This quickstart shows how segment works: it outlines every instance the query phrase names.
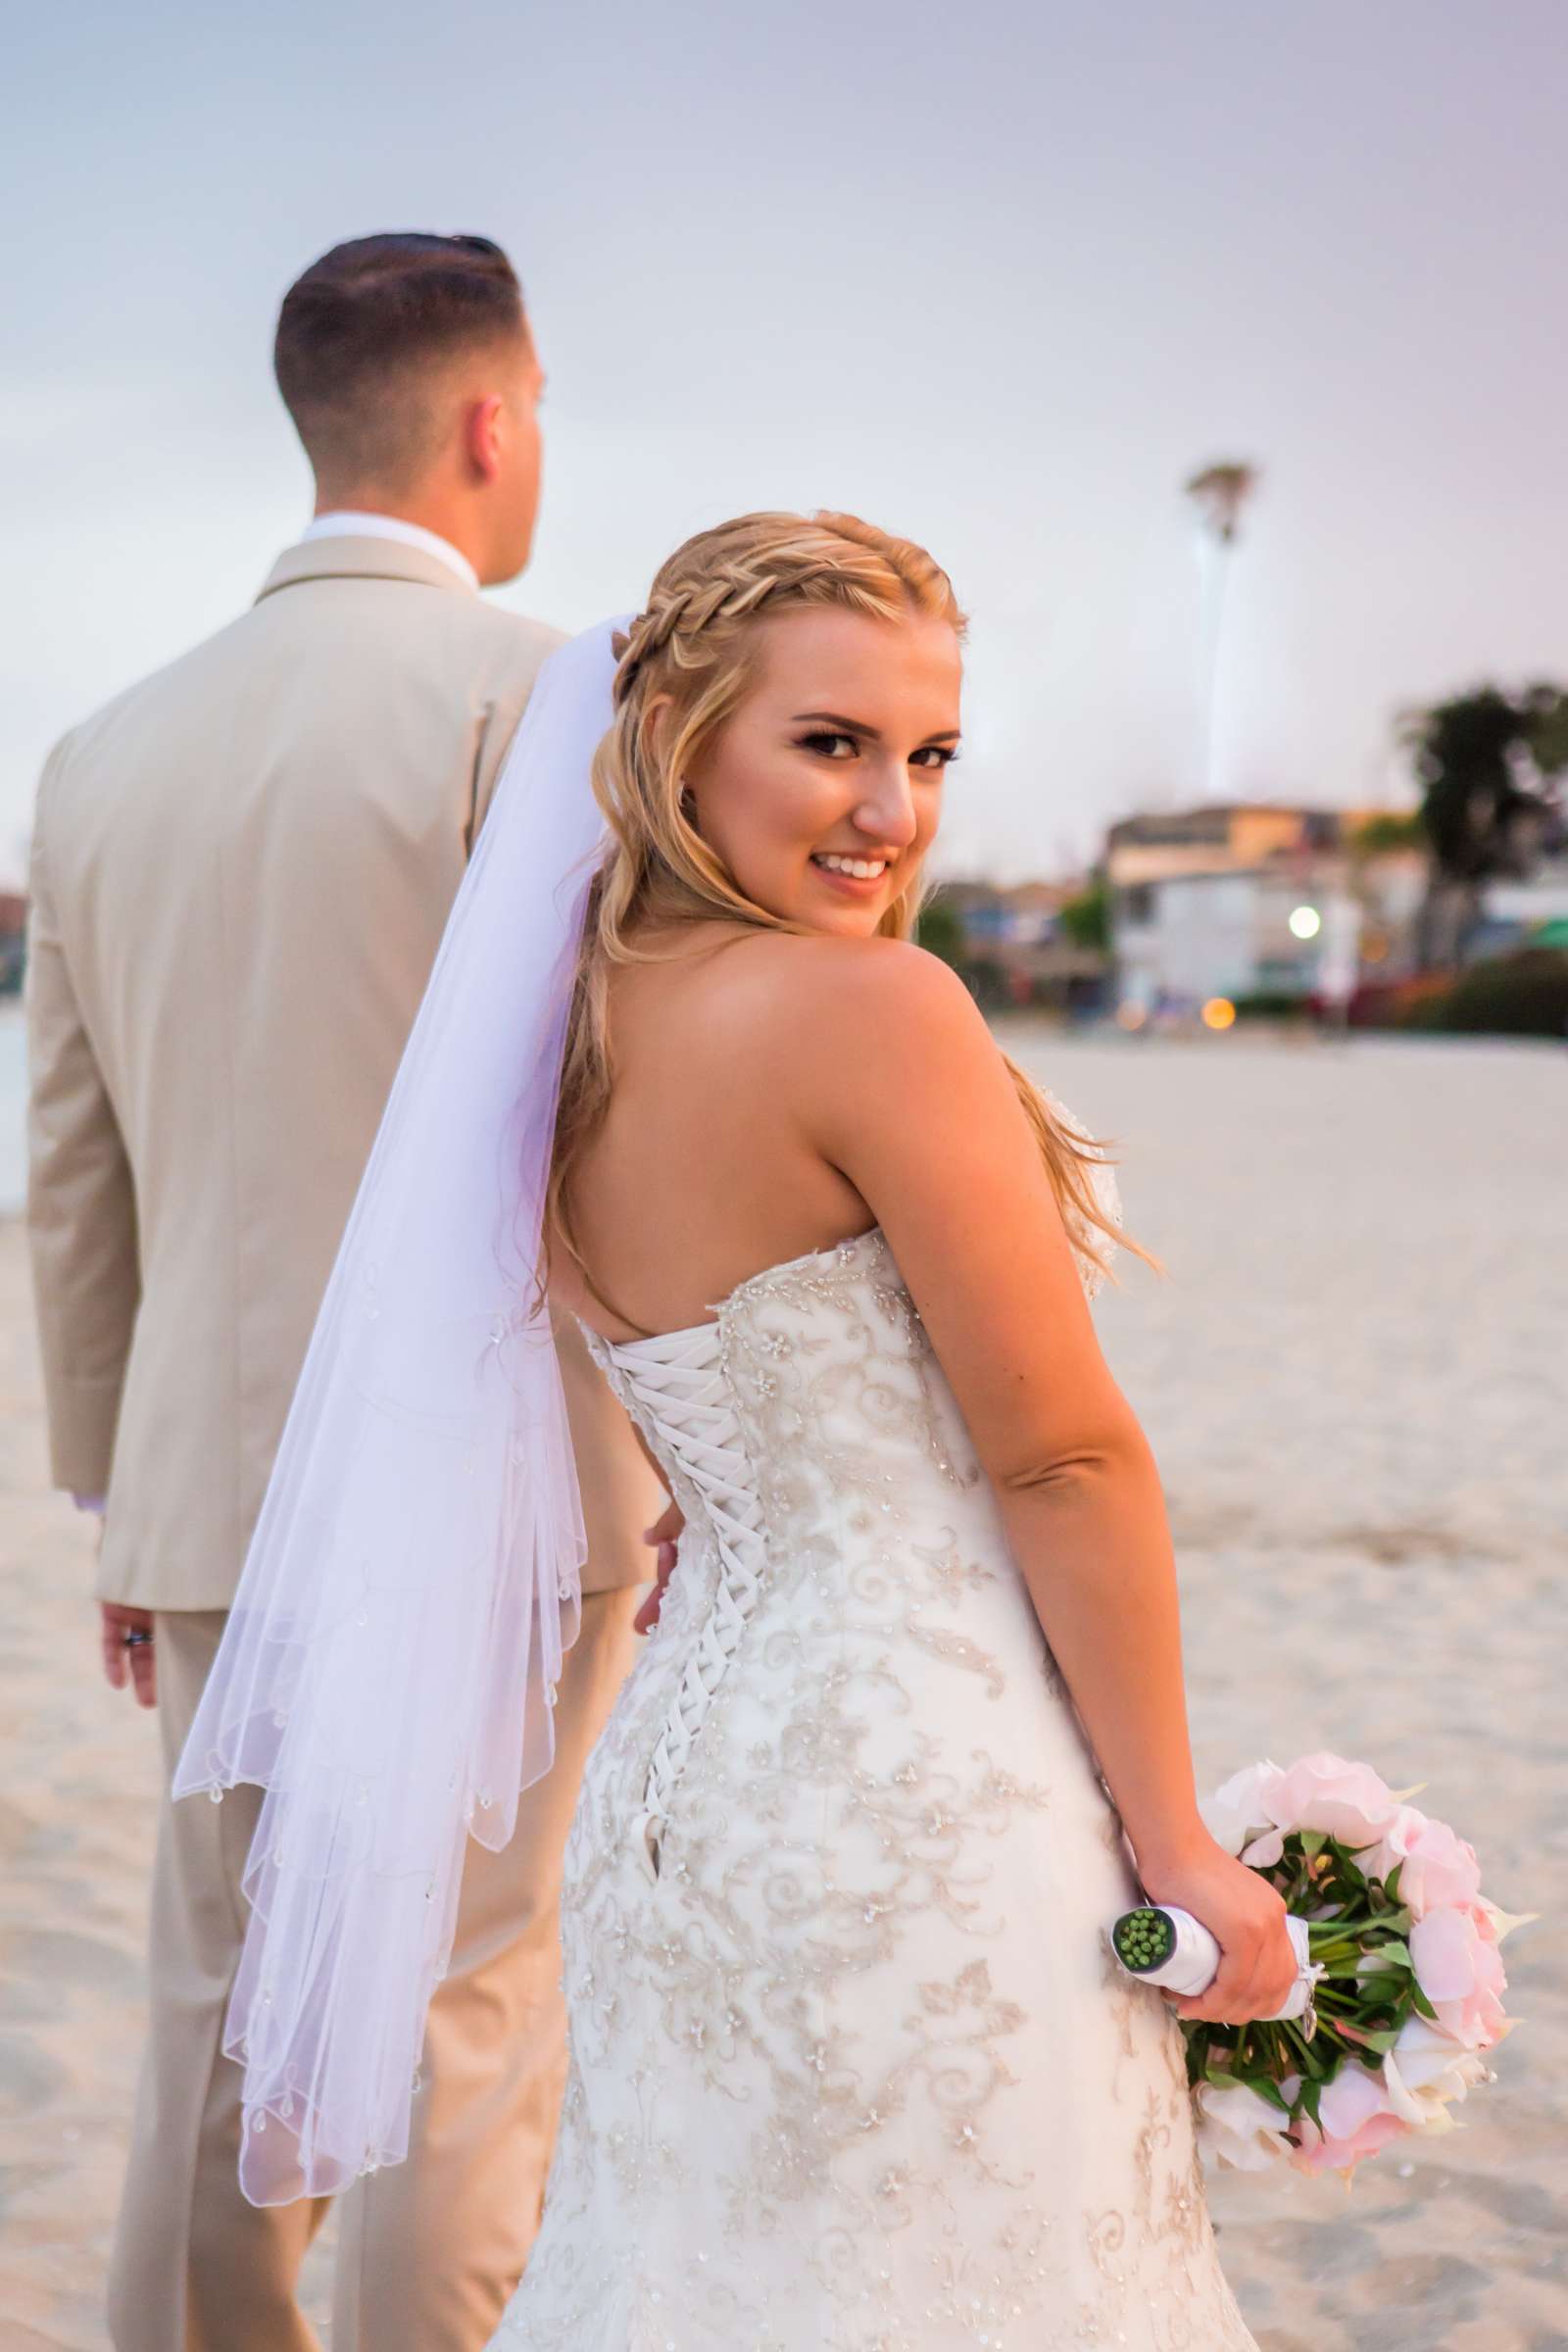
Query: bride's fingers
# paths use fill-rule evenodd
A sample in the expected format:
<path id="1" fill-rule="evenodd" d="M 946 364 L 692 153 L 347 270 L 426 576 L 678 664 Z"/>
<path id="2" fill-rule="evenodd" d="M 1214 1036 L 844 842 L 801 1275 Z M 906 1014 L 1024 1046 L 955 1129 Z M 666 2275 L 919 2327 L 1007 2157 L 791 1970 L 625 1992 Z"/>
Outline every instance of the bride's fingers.
<path id="1" fill-rule="evenodd" d="M 1272 1938 L 1263 1968 L 1266 1989 L 1263 1995 L 1266 2005 L 1262 2013 L 1266 2017 L 1276 2017 L 1296 1987 L 1300 1972 L 1296 1946 L 1286 1936 L 1287 1951 L 1282 1957 L 1274 1947 Z"/>
<path id="2" fill-rule="evenodd" d="M 1277 2017 L 1297 1978 L 1296 1952 L 1283 1927 L 1283 1914 L 1279 1922 L 1271 1922 L 1258 1937 L 1255 1954 L 1245 1981 L 1228 1996 L 1234 2005 L 1227 2013 L 1227 2022 L 1262 2021 Z M 1210 1987 L 1211 1994 L 1219 1987 Z"/>
<path id="3" fill-rule="evenodd" d="M 1195 2022 L 1233 2023 L 1247 2022 L 1256 2013 L 1249 2004 L 1253 1992 L 1261 1940 L 1249 1937 L 1222 1951 L 1219 1971 L 1203 1994 L 1175 2003 L 1177 2015 Z"/>
<path id="4" fill-rule="evenodd" d="M 1295 1971 L 1282 1983 L 1271 1960 L 1260 1956 L 1251 1969 L 1227 1981 L 1223 1970 L 1202 1997 L 1177 2003 L 1177 2014 L 1185 2019 L 1235 2025 L 1277 2018 L 1295 1982 Z"/>

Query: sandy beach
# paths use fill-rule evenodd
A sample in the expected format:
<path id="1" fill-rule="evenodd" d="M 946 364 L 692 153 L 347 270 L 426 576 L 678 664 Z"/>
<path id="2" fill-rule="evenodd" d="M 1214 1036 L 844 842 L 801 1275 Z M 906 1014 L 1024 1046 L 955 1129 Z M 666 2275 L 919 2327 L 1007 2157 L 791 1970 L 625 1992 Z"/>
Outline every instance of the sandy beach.
<path id="1" fill-rule="evenodd" d="M 1563 1192 L 1568 1068 L 1560 1050 L 1439 1043 L 1084 1042 L 1022 1026 L 1008 1040 L 1097 1132 L 1116 1139 L 1130 1225 L 1168 1266 L 1162 1282 L 1134 1267 L 1100 1309 L 1106 1348 L 1161 1459 L 1181 1554 L 1196 1744 L 1205 1786 L 1251 1757 L 1327 1746 L 1370 1761 L 1474 1838 L 1496 1900 L 1548 1916 L 1507 1947 L 1520 2030 L 1457 2132 L 1368 2165 L 1355 2184 L 1222 2176 L 1212 2193 L 1227 2266 L 1263 2352 L 1568 2352 L 1568 2184 L 1561 2099 L 1568 2069 L 1568 1996 L 1555 1953 L 1568 1895 L 1561 1582 L 1568 1515 L 1563 1366 L 1568 1321 Z M 156 1774 L 155 1724 L 103 1686 L 95 1656 L 89 1529 L 49 1488 L 22 1235 L 14 1218 L 0 1223 L 0 1488 L 4 1500 L 0 1674 L 0 2352 L 105 2352 L 101 2287 L 140 2037 L 141 1942 Z"/>

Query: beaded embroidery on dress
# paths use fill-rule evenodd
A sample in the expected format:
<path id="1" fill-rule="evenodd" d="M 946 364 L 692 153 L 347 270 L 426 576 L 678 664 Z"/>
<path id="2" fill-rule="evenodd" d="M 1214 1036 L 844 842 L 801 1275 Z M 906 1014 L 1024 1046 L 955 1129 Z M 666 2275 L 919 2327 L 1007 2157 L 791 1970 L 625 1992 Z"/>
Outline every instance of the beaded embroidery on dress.
<path id="1" fill-rule="evenodd" d="M 1108 2345 L 1144 2352 L 1246 2352 L 1252 2343 L 1219 2269 L 1198 2174 L 1180 2035 L 1161 1999 L 1113 1969 L 1102 1934 L 1132 1892 L 1119 1828 L 1008 1551 L 996 1502 L 883 1236 L 875 1231 L 743 1283 L 707 1325 L 628 1345 L 590 1344 L 667 1473 L 687 1525 L 662 1614 L 590 1760 L 566 1857 L 563 1933 L 572 2058 L 542 2230 L 492 2352 L 1045 2352 Z"/>

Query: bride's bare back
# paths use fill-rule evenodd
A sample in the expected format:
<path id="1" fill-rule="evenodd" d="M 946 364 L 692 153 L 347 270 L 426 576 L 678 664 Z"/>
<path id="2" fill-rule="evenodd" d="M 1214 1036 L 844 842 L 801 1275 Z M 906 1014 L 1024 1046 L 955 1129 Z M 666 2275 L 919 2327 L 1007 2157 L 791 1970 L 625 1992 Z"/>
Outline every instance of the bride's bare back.
<path id="1" fill-rule="evenodd" d="M 579 1164 L 569 1194 L 575 1239 L 598 1292 L 592 1296 L 568 1253 L 557 1247 L 552 1282 L 557 1298 L 610 1339 L 679 1329 L 703 1321 L 738 1283 L 760 1270 L 861 1232 L 875 1220 L 854 1184 L 825 1159 L 807 1129 L 802 1078 L 809 1075 L 810 1040 L 798 1032 L 788 1047 L 778 1035 L 781 1011 L 804 987 L 812 995 L 823 961 L 856 954 L 855 946 L 761 933 L 714 923 L 673 941 L 668 958 L 621 967 L 612 981 L 610 1004 L 615 1077 L 609 1116 Z M 821 1040 L 824 1054 L 857 1050 L 842 1036 Z M 865 942 L 858 953 L 874 956 L 880 943 Z"/>

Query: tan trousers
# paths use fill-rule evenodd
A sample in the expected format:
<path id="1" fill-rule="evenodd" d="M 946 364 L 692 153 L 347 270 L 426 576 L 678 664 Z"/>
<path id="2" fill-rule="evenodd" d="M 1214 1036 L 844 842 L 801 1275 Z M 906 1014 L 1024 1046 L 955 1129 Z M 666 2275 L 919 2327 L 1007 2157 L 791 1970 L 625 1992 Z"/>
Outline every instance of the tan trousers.
<path id="1" fill-rule="evenodd" d="M 493 2332 L 537 2230 L 564 2074 L 564 2025 L 557 1912 L 564 1846 L 584 1763 L 632 1659 L 631 1620 L 642 1587 L 585 1595 L 581 1634 L 565 1664 L 556 1715 L 558 1753 L 551 1775 L 523 1798 L 514 1839 L 498 1855 L 469 1842 L 452 1962 L 432 2003 L 407 2163 L 360 2180 L 342 2201 L 331 2333 L 332 2352 L 480 2352 Z M 261 1793 L 242 1787 L 216 1805 L 200 1797 L 164 1805 L 154 1873 L 150 1947 L 150 2032 L 109 2279 L 110 2334 L 117 2352 L 318 2352 L 318 2339 L 296 2306 L 294 2284 L 325 2201 L 258 2210 L 243 2199 L 237 2180 L 242 2071 L 220 2050 L 223 2018 L 245 1930 L 242 1877 Z M 223 1629 L 222 1612 L 158 1613 L 157 1663 L 165 1765 L 171 1776 Z"/>

